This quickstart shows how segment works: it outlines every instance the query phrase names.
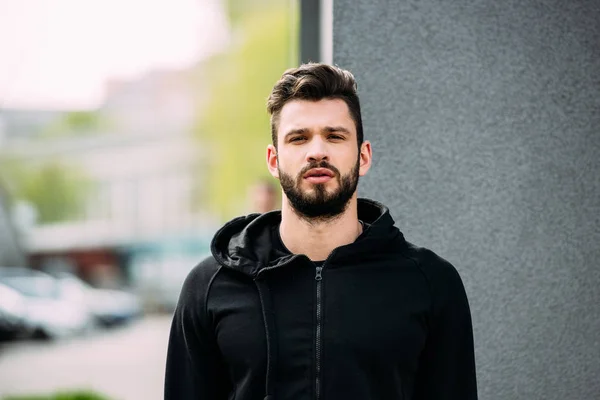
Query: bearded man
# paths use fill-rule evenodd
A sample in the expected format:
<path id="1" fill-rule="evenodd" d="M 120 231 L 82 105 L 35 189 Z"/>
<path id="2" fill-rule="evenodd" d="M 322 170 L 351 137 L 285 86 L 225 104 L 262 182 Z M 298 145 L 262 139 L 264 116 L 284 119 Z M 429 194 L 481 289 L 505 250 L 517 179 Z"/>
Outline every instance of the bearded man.
<path id="1" fill-rule="evenodd" d="M 246 400 L 322 399 L 331 400 L 477 400 L 472 325 L 468 301 L 461 279 L 454 266 L 429 250 L 407 243 L 384 204 L 357 197 L 358 178 L 367 174 L 372 162 L 372 145 L 364 139 L 356 80 L 350 72 L 331 65 L 311 63 L 286 71 L 274 87 L 266 105 L 271 117 L 272 144 L 266 148 L 266 164 L 271 175 L 279 180 L 282 190 L 281 210 L 235 218 L 217 232 L 211 244 L 212 255 L 194 268 L 186 279 L 174 317 L 169 340 L 165 382 L 165 400 Z"/>

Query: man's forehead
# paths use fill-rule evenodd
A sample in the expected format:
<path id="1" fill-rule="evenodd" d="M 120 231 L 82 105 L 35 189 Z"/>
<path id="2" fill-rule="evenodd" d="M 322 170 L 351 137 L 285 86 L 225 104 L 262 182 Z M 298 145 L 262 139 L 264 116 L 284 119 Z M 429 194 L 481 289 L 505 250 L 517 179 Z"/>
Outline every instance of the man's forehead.
<path id="1" fill-rule="evenodd" d="M 318 101 L 302 100 L 294 100 L 285 104 L 280 113 L 279 122 L 279 130 L 301 129 L 305 128 L 312 129 L 319 127 L 334 126 L 342 126 L 346 128 L 351 132 L 355 131 L 354 123 L 347 105 L 342 99 L 323 99 Z"/>

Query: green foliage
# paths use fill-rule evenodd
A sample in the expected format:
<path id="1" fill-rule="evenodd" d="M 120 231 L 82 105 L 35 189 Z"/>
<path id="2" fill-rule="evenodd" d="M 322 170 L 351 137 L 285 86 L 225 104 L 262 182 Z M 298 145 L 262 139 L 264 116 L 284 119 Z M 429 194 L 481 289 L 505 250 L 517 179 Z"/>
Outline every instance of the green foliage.
<path id="1" fill-rule="evenodd" d="M 95 128 L 99 123 L 99 119 L 96 113 L 90 112 L 78 111 L 80 112 L 70 112 L 65 115 L 64 120 L 66 125 L 73 128 L 78 129 Z"/>
<path id="2" fill-rule="evenodd" d="M 66 166 L 56 161 L 50 161 L 37 165 L 32 165 L 18 159 L 0 159 L 0 171 L 2 171 L 2 179 L 6 184 L 13 200 L 25 200 L 36 207 L 39 223 L 48 223 L 62 221 L 77 217 L 83 210 L 87 194 L 91 186 L 84 173 L 80 170 Z"/>
<path id="3" fill-rule="evenodd" d="M 110 400 L 109 398 L 94 392 L 88 391 L 75 391 L 73 392 L 61 392 L 51 395 L 30 395 L 20 396 L 22 395 L 10 396 L 4 397 L 3 400 Z"/>
<path id="4" fill-rule="evenodd" d="M 234 32 L 234 43 L 228 52 L 212 59 L 204 67 L 203 73 L 209 85 L 209 102 L 195 130 L 197 136 L 210 155 L 210 161 L 204 168 L 208 173 L 200 189 L 203 206 L 223 219 L 230 218 L 239 213 L 245 201 L 248 185 L 268 175 L 265 161 L 266 147 L 271 141 L 269 119 L 266 109 L 266 98 L 284 70 L 297 64 L 297 13 L 293 2 L 283 0 L 252 3 L 254 8 L 242 7 L 242 2 L 231 0 L 229 5 L 235 5 L 235 9 L 229 11 L 236 17 L 232 21 Z"/>
<path id="5" fill-rule="evenodd" d="M 53 139 L 62 137 L 66 137 L 78 135 L 98 133 L 109 128 L 110 126 L 109 122 L 103 117 L 96 112 L 92 111 L 74 111 L 66 113 L 55 121 L 44 128 L 41 133 L 41 138 L 46 139 Z"/>

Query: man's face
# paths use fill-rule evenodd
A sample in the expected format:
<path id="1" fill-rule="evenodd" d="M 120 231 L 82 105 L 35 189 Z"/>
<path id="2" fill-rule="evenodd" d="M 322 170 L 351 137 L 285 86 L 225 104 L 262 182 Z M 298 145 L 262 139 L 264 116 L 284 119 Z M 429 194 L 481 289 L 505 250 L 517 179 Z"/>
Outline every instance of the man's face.
<path id="1" fill-rule="evenodd" d="M 371 154 L 370 143 L 364 142 L 358 149 L 355 124 L 351 117 L 346 103 L 340 99 L 325 99 L 318 101 L 295 100 L 286 104 L 280 112 L 278 131 L 278 147 L 269 146 L 267 156 L 269 167 L 273 175 L 279 178 L 283 190 L 293 209 L 302 217 L 309 219 L 330 219 L 342 213 L 356 192 L 359 176 L 365 175 L 370 165 Z"/>

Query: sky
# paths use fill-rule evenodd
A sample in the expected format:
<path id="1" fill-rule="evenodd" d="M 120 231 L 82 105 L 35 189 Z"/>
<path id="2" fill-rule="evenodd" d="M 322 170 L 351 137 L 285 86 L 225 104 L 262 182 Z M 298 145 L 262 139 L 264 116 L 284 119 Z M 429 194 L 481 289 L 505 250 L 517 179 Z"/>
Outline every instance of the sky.
<path id="1" fill-rule="evenodd" d="M 98 107 L 103 101 L 105 83 L 108 78 L 134 79 L 147 71 L 157 68 L 185 68 L 222 48 L 228 39 L 228 23 L 220 0 L 0 0 L 0 108 L 27 109 L 92 109 Z"/>

